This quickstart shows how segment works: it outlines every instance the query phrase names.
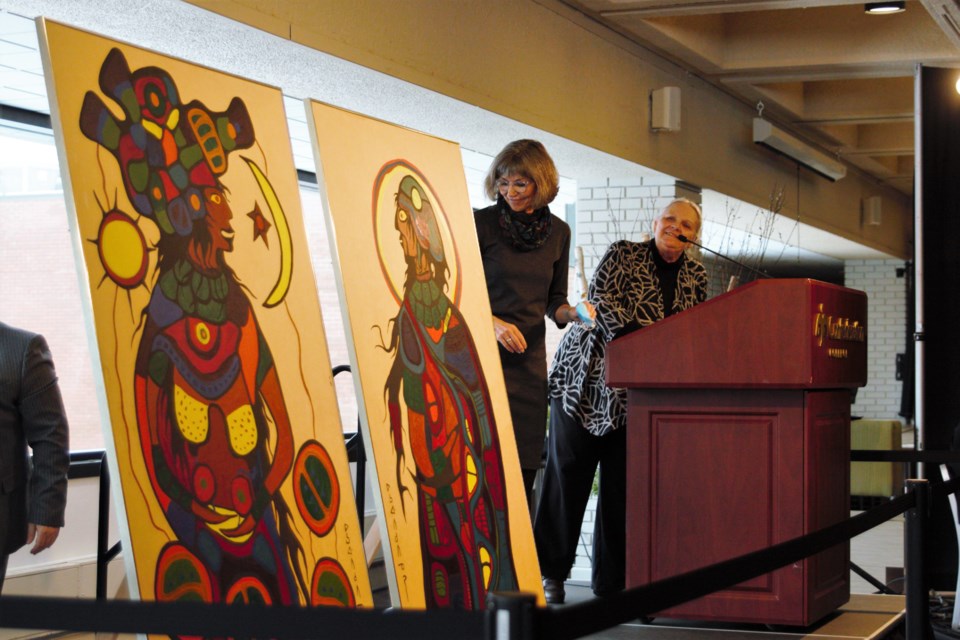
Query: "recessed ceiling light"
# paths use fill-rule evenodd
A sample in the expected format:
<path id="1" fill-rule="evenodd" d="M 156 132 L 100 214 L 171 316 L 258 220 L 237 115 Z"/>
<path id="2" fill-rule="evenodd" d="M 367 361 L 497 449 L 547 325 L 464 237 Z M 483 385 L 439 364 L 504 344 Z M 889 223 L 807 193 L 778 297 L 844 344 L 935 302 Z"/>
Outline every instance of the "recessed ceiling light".
<path id="1" fill-rule="evenodd" d="M 885 1 L 883 2 L 873 2 L 865 3 L 864 7 L 865 13 L 873 15 L 883 14 L 898 13 L 905 10 L 905 1 Z"/>

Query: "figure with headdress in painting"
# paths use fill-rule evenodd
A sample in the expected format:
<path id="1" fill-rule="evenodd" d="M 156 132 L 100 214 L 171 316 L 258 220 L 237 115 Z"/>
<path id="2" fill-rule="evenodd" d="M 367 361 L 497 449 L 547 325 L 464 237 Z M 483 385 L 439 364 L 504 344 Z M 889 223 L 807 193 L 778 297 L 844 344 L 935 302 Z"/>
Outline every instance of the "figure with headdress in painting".
<path id="1" fill-rule="evenodd" d="M 242 99 L 234 97 L 224 112 L 214 112 L 197 100 L 184 104 L 169 72 L 154 66 L 131 71 L 120 49 L 112 49 L 100 69 L 100 87 L 124 112 L 119 119 L 93 91 L 86 94 L 80 116 L 80 130 L 116 158 L 127 197 L 137 213 L 153 221 L 158 228 L 156 277 L 143 315 L 135 363 L 135 400 L 140 443 L 149 482 L 175 538 L 164 547 L 156 563 L 156 599 L 196 598 L 216 602 L 260 602 L 270 604 L 303 604 L 307 599 L 302 547 L 291 525 L 290 511 L 279 491 L 294 462 L 294 440 L 277 370 L 245 290 L 223 257 L 233 249 L 232 213 L 223 179 L 232 153 L 256 144 L 252 122 Z M 113 221 L 126 214 L 115 209 L 104 216 Z"/>

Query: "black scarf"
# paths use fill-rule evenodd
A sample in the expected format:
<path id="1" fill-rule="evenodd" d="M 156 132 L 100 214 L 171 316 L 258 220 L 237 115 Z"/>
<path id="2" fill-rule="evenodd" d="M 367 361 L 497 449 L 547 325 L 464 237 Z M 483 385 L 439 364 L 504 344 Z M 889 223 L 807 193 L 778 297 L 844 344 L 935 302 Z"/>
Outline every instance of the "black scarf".
<path id="1" fill-rule="evenodd" d="M 552 216 L 547 206 L 528 214 L 524 212 L 518 213 L 513 211 L 502 196 L 498 196 L 498 207 L 500 215 L 499 224 L 502 232 L 517 250 L 526 252 L 539 248 L 550 236 L 552 229 Z"/>

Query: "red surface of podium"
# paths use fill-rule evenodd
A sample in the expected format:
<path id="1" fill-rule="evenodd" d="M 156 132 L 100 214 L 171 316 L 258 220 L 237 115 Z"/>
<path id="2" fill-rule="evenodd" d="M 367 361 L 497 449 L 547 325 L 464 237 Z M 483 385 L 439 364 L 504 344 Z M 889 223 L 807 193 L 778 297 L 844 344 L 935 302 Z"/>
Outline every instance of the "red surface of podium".
<path id="1" fill-rule="evenodd" d="M 610 343 L 606 352 L 608 385 L 628 388 L 627 587 L 639 586 L 802 536 L 849 517 L 849 451 L 851 390 L 866 384 L 866 295 L 858 291 L 809 279 L 769 279 L 755 281 Z M 763 576 L 657 614 L 664 617 L 808 626 L 849 600 L 849 544 L 843 544 Z"/>

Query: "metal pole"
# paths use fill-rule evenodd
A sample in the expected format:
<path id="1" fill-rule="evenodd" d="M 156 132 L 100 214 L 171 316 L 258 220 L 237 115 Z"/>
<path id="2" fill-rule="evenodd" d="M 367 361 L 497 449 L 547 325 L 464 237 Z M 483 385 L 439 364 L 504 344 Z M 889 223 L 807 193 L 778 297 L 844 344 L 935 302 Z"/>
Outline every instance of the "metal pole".
<path id="1" fill-rule="evenodd" d="M 532 640 L 534 636 L 534 623 L 533 618 L 536 607 L 536 598 L 533 594 L 522 592 L 489 593 L 487 600 L 487 619 L 486 636 L 487 640 Z"/>
<path id="2" fill-rule="evenodd" d="M 107 588 L 108 548 L 110 478 L 105 451 L 100 457 L 99 472 L 98 517 L 97 541 L 96 580 L 96 600 L 101 601 L 106 599 Z"/>
<path id="3" fill-rule="evenodd" d="M 907 482 L 909 491 L 915 498 L 915 505 L 905 513 L 905 548 L 904 553 L 906 582 L 905 586 L 906 608 L 906 640 L 926 640 L 932 633 L 929 617 L 929 603 L 924 566 L 924 549 L 925 525 L 929 515 L 929 482 L 923 479 L 912 479 Z"/>
<path id="4" fill-rule="evenodd" d="M 357 442 L 356 465 L 355 498 L 361 532 L 363 532 L 365 523 L 365 487 L 366 459 L 365 448 L 361 431 L 362 427 L 360 418 L 358 416 L 357 427 Z"/>
<path id="5" fill-rule="evenodd" d="M 914 89 L 914 118 L 915 122 L 914 139 L 915 148 L 914 157 L 914 169 L 915 173 L 914 188 L 914 281 L 915 326 L 914 337 L 915 342 L 914 373 L 914 417 L 916 450 L 921 451 L 926 449 L 925 426 L 924 366 L 925 362 L 924 324 L 924 269 L 923 240 L 924 236 L 923 186 L 922 103 L 922 65 L 918 64 L 915 68 Z M 918 461 L 916 471 L 917 478 L 925 478 L 924 465 Z"/>

